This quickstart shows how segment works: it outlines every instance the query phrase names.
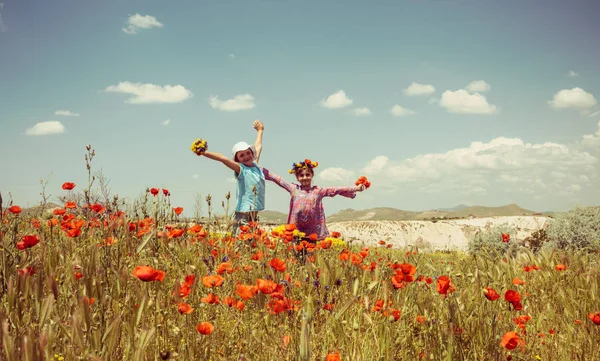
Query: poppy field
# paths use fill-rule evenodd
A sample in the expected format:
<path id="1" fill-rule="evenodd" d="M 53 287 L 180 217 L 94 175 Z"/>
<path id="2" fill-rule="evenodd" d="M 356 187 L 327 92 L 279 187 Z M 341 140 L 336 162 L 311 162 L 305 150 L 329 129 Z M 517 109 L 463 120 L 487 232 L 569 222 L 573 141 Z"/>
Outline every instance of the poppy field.
<path id="1" fill-rule="evenodd" d="M 525 250 L 500 258 L 456 252 L 421 253 L 418 249 L 397 249 L 381 239 L 375 248 L 346 243 L 340 233 L 317 243 L 288 224 L 267 230 L 259 224 L 246 225 L 235 239 L 220 225 L 183 222 L 181 207 L 172 207 L 170 191 L 151 187 L 146 194 L 152 213 L 119 209 L 119 202 L 92 203 L 88 194 L 76 196 L 77 185 L 66 181 L 61 189 L 64 205 L 47 214 L 27 214 L 16 204 L 4 205 L 1 212 L 0 237 L 2 248 L 0 330 L 2 360 L 10 360 L 392 360 L 600 360 L 600 270 L 598 256 L 546 250 L 537 254 Z M 508 234 L 498 236 L 498 242 L 512 242 Z"/>

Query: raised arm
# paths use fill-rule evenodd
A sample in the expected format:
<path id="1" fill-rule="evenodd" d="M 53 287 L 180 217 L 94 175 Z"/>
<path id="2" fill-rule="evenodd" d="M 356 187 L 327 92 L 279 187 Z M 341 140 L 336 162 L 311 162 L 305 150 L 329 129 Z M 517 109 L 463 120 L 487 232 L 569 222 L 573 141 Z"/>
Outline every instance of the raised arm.
<path id="1" fill-rule="evenodd" d="M 239 174 L 241 169 L 240 170 L 240 165 L 236 162 L 229 158 L 228 158 L 222 154 L 213 152 L 205 151 L 198 155 L 202 155 L 210 159 L 214 160 L 219 161 L 232 170 L 237 174 Z"/>
<path id="2" fill-rule="evenodd" d="M 267 169 L 263 167 L 263 173 L 265 177 L 265 179 L 271 181 L 275 183 L 290 193 L 292 193 L 293 188 L 294 186 L 290 183 L 286 181 L 280 176 L 271 172 Z"/>
<path id="3" fill-rule="evenodd" d="M 319 188 L 319 195 L 322 197 L 333 197 L 339 195 L 349 198 L 355 198 L 356 192 L 364 190 L 364 186 L 360 185 L 361 186 L 339 187 L 335 187 Z"/>
<path id="4" fill-rule="evenodd" d="M 257 135 L 256 139 L 254 143 L 254 147 L 256 151 L 256 163 L 259 164 L 259 161 L 262 150 L 262 138 L 264 130 L 264 126 L 262 122 L 255 120 L 253 124 L 254 129 L 258 130 L 257 131 Z"/>

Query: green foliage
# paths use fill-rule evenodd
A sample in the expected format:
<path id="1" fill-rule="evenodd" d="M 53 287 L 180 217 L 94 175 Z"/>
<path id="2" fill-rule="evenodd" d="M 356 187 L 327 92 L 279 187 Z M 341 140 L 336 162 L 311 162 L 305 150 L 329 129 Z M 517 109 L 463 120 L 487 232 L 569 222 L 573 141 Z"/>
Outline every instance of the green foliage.
<path id="1" fill-rule="evenodd" d="M 499 257 L 505 254 L 509 248 L 511 241 L 507 243 L 502 241 L 502 235 L 503 233 L 511 235 L 515 233 L 515 229 L 506 224 L 502 224 L 479 232 L 474 235 L 468 242 L 468 252 L 475 256 Z"/>
<path id="2" fill-rule="evenodd" d="M 562 250 L 574 250 L 591 252 L 600 251 L 600 207 L 577 207 L 563 214 L 557 214 L 551 223 L 547 231 L 548 236 L 551 240 L 548 246 Z"/>

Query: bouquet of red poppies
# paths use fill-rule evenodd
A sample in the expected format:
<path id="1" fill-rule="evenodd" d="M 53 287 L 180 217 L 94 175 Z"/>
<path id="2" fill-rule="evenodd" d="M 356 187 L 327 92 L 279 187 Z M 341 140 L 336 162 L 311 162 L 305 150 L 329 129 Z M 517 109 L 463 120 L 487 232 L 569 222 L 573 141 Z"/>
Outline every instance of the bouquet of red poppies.
<path id="1" fill-rule="evenodd" d="M 365 186 L 365 189 L 367 189 L 369 188 L 371 184 L 365 176 L 360 176 L 356 182 L 355 181 L 355 185 L 361 185 L 361 184 Z"/>

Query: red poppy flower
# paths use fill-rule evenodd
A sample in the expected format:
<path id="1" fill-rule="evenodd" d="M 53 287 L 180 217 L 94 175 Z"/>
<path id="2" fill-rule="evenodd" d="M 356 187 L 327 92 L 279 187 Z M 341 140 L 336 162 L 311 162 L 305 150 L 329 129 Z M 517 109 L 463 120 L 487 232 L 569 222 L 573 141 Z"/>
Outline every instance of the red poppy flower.
<path id="1" fill-rule="evenodd" d="M 449 292 L 454 292 L 456 289 L 452 283 L 450 278 L 447 276 L 443 275 L 443 276 L 438 277 L 436 284 L 436 291 L 444 296 L 444 298 L 446 297 Z"/>
<path id="2" fill-rule="evenodd" d="M 525 282 L 516 277 L 513 280 L 513 285 L 525 285 Z"/>
<path id="3" fill-rule="evenodd" d="M 217 270 L 217 273 L 220 275 L 224 273 L 226 273 L 230 274 L 234 272 L 234 270 L 232 267 L 232 266 L 231 262 L 224 262 L 220 264 Z"/>
<path id="4" fill-rule="evenodd" d="M 27 276 L 31 276 L 35 274 L 35 268 L 31 266 L 27 266 L 27 267 L 18 270 L 18 274 L 21 275 Z"/>
<path id="5" fill-rule="evenodd" d="M 181 283 L 179 289 L 177 293 L 179 297 L 184 298 L 186 298 L 191 292 L 191 288 L 195 280 L 195 276 L 193 274 L 185 277 L 185 281 Z"/>
<path id="6" fill-rule="evenodd" d="M 240 284 L 236 284 L 236 292 L 243 300 L 247 300 L 253 298 L 259 291 L 257 286 L 252 286 Z"/>
<path id="7" fill-rule="evenodd" d="M 165 275 L 166 275 L 164 271 L 154 269 L 153 267 L 147 266 L 136 266 L 133 271 L 133 275 L 139 279 L 145 282 L 158 281 L 163 282 Z"/>
<path id="8" fill-rule="evenodd" d="M 339 353 L 337 352 L 333 353 L 331 353 L 326 355 L 325 361 L 341 361 L 341 357 Z"/>
<path id="9" fill-rule="evenodd" d="M 53 211 L 53 215 L 64 215 L 66 212 L 66 210 L 61 208 L 57 208 Z"/>
<path id="10" fill-rule="evenodd" d="M 77 208 L 77 207 L 76 203 L 72 201 L 69 201 L 65 203 L 65 209 L 73 209 Z"/>
<path id="11" fill-rule="evenodd" d="M 16 243 L 16 247 L 20 250 L 24 250 L 32 247 L 38 244 L 40 241 L 37 235 L 24 235 L 21 241 Z"/>
<path id="12" fill-rule="evenodd" d="M 334 231 L 331 233 L 331 237 L 335 238 L 339 238 L 341 235 L 341 233 L 339 232 Z"/>
<path id="13" fill-rule="evenodd" d="M 97 203 L 98 204 L 94 204 L 90 205 L 90 209 L 96 213 L 99 214 L 104 212 L 105 210 L 105 209 L 102 205 Z"/>
<path id="14" fill-rule="evenodd" d="M 163 195 L 166 196 L 170 196 L 170 193 L 168 189 L 162 189 Z"/>
<path id="15" fill-rule="evenodd" d="M 273 258 L 269 263 L 270 266 L 274 269 L 280 272 L 284 272 L 286 269 L 286 263 L 282 260 L 278 258 Z"/>
<path id="16" fill-rule="evenodd" d="M 215 329 L 213 325 L 209 322 L 203 322 L 201 323 L 196 325 L 196 328 L 199 333 L 203 335 L 210 335 L 214 330 Z"/>
<path id="17" fill-rule="evenodd" d="M 94 304 L 95 302 L 95 298 L 83 297 L 83 302 L 89 305 L 90 306 Z"/>
<path id="18" fill-rule="evenodd" d="M 356 182 L 355 183 L 357 186 L 362 184 L 363 185 L 368 189 L 369 188 L 371 184 L 367 179 L 365 176 L 360 176 Z"/>
<path id="19" fill-rule="evenodd" d="M 506 301 L 510 302 L 508 303 L 513 303 L 520 302 L 522 298 L 518 291 L 511 290 L 507 290 L 504 296 Z"/>
<path id="20" fill-rule="evenodd" d="M 502 242 L 507 243 L 508 243 L 510 239 L 510 235 L 505 233 L 502 233 Z"/>
<path id="21" fill-rule="evenodd" d="M 182 213 L 183 209 L 183 207 L 175 207 L 177 208 L 173 208 L 173 212 L 174 211 L 176 215 L 180 215 Z"/>
<path id="22" fill-rule="evenodd" d="M 278 285 L 274 282 L 269 280 L 260 279 L 256 279 L 258 289 L 263 293 L 265 294 L 269 294 L 273 293 L 276 289 Z"/>
<path id="23" fill-rule="evenodd" d="M 596 313 L 590 313 L 588 316 L 591 321 L 595 324 L 600 326 L 600 312 Z"/>
<path id="24" fill-rule="evenodd" d="M 76 184 L 71 182 L 65 182 L 64 184 L 63 182 L 62 189 L 65 190 L 71 190 L 75 188 Z"/>
<path id="25" fill-rule="evenodd" d="M 10 207 L 9 206 L 8 211 L 14 214 L 18 214 L 21 213 L 22 210 L 21 207 L 15 205 Z"/>
<path id="26" fill-rule="evenodd" d="M 201 298 L 201 302 L 211 304 L 219 304 L 220 302 L 219 297 L 212 293 L 209 293 L 208 296 Z"/>
<path id="27" fill-rule="evenodd" d="M 152 188 L 149 190 L 152 195 L 156 197 L 158 195 L 159 191 L 160 190 L 156 188 Z"/>
<path id="28" fill-rule="evenodd" d="M 219 287 L 223 284 L 224 280 L 222 276 L 216 275 L 209 275 L 211 276 L 207 276 L 203 277 L 202 281 L 204 285 L 205 286 L 209 288 L 215 287 Z"/>
<path id="29" fill-rule="evenodd" d="M 567 269 L 566 265 L 562 264 L 559 264 L 555 266 L 555 270 L 558 271 L 563 271 Z"/>
<path id="30" fill-rule="evenodd" d="M 188 314 L 192 313 L 194 309 L 188 304 L 182 302 L 178 304 L 178 312 L 181 314 Z"/>
<path id="31" fill-rule="evenodd" d="M 500 296 L 494 289 L 487 287 L 485 287 L 484 294 L 487 299 L 491 301 L 494 301 L 500 298 Z"/>
<path id="32" fill-rule="evenodd" d="M 501 346 L 507 348 L 505 349 L 512 350 L 516 348 L 516 347 L 520 345 L 524 348 L 524 342 L 519 336 L 516 332 L 511 331 L 504 334 L 500 344 Z"/>

